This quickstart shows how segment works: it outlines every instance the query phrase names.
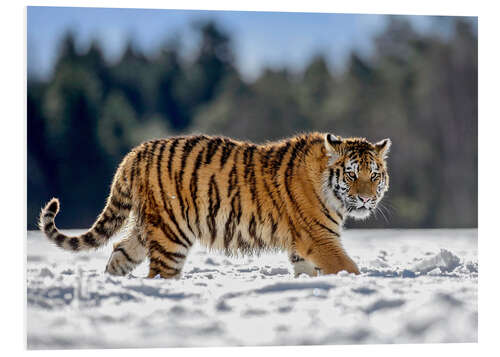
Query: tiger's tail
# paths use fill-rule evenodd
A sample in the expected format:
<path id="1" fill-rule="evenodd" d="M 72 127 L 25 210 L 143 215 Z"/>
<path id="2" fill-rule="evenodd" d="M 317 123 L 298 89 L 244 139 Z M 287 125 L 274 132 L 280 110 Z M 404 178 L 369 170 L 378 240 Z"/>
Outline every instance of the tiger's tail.
<path id="1" fill-rule="evenodd" d="M 55 217 L 59 211 L 60 204 L 58 198 L 52 198 L 45 206 L 41 212 L 39 220 L 39 228 L 46 236 L 58 246 L 66 250 L 79 251 L 94 249 L 102 246 L 108 243 L 110 237 L 118 231 L 124 224 L 129 216 L 132 206 L 131 189 L 122 178 L 121 174 L 122 170 L 118 170 L 113 182 L 109 196 L 105 207 L 91 228 L 84 234 L 77 236 L 68 236 L 60 232 L 55 224 Z"/>

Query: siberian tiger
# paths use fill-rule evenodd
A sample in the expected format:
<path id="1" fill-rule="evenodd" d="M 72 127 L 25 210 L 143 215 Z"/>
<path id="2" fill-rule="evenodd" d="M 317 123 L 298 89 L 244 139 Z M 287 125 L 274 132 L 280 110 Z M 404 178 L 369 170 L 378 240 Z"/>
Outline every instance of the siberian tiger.
<path id="1" fill-rule="evenodd" d="M 149 258 L 149 279 L 158 276 L 165 278 L 178 277 L 191 247 L 197 241 L 206 246 L 229 254 L 250 253 L 266 250 L 283 250 L 288 252 L 296 274 L 304 272 L 315 276 L 318 269 L 324 274 L 336 273 L 342 270 L 359 275 L 357 264 L 346 254 L 340 240 L 342 224 L 348 215 L 361 220 L 369 216 L 387 191 L 389 183 L 386 159 L 392 141 L 386 139 L 373 144 L 363 138 L 343 138 L 329 134 L 311 133 L 260 146 L 223 137 L 196 136 L 176 137 L 146 142 L 135 148 L 124 158 L 116 172 L 105 207 L 91 228 L 80 236 L 70 237 L 61 233 L 55 226 L 54 220 L 59 210 L 59 201 L 54 197 L 41 211 L 39 226 L 48 238 L 63 249 L 77 251 L 93 249 L 107 244 L 110 238 L 127 223 L 129 229 L 126 238 L 116 244 L 106 267 L 108 274 L 126 275 L 147 257 Z"/>

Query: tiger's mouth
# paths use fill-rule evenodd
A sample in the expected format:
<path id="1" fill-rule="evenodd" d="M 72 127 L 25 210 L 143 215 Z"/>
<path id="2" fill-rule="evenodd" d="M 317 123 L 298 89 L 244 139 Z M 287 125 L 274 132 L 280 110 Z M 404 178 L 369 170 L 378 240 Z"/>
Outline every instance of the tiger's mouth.
<path id="1" fill-rule="evenodd" d="M 364 219 L 369 217 L 372 212 L 374 208 L 363 206 L 359 207 L 355 206 L 350 206 L 347 208 L 348 214 L 348 215 L 357 219 Z"/>
<path id="2" fill-rule="evenodd" d="M 346 194 L 347 189 L 340 189 L 336 187 L 333 191 L 334 196 L 339 200 L 341 204 L 347 212 L 347 215 L 352 217 L 356 219 L 364 219 L 368 218 L 371 214 L 377 207 L 379 199 L 378 197 L 374 198 L 367 202 L 360 202 L 360 200 L 352 196 Z"/>

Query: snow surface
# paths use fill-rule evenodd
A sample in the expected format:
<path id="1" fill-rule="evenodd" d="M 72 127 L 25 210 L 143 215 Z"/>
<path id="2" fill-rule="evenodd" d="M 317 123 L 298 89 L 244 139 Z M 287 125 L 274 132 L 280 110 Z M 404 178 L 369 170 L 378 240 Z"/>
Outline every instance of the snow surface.
<path id="1" fill-rule="evenodd" d="M 30 231 L 27 236 L 27 340 L 29 349 L 209 346 L 398 343 L 459 342 L 477 342 L 477 230 L 346 230 L 342 239 L 347 251 L 360 267 L 361 277 L 342 272 L 336 276 L 309 277 L 304 275 L 294 279 L 293 270 L 284 253 L 240 258 L 230 258 L 196 246 L 190 254 L 180 280 L 146 279 L 147 264 L 142 264 L 129 277 L 115 277 L 104 273 L 105 265 L 111 252 L 111 244 L 100 251 L 76 254 L 64 251 L 50 244 L 40 232 Z"/>

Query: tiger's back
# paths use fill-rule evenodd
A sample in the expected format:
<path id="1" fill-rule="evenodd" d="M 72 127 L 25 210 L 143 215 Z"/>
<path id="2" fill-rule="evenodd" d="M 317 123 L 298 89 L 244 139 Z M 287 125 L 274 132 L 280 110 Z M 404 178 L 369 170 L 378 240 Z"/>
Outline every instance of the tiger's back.
<path id="1" fill-rule="evenodd" d="M 149 216 L 159 215 L 161 220 L 176 227 L 177 235 L 186 236 L 191 243 L 197 239 L 204 245 L 230 253 L 254 251 L 264 249 L 288 249 L 292 244 L 293 221 L 297 218 L 289 210 L 294 206 L 283 199 L 292 191 L 293 181 L 285 179 L 298 164 L 306 151 L 306 145 L 310 151 L 315 144 L 319 149 L 323 142 L 323 137 L 311 135 L 261 146 L 219 137 L 195 136 L 152 141 L 143 144 L 131 153 L 129 175 L 125 174 L 121 179 L 130 181 L 133 195 L 137 197 L 137 210 Z"/>

